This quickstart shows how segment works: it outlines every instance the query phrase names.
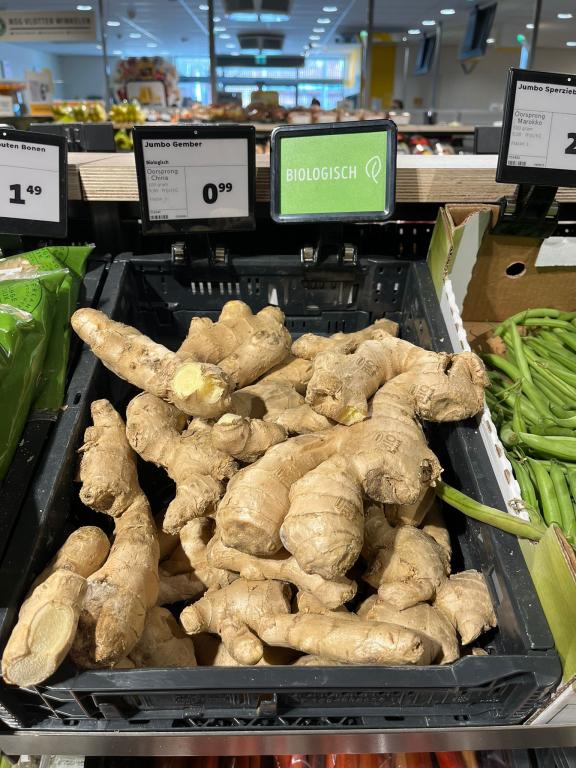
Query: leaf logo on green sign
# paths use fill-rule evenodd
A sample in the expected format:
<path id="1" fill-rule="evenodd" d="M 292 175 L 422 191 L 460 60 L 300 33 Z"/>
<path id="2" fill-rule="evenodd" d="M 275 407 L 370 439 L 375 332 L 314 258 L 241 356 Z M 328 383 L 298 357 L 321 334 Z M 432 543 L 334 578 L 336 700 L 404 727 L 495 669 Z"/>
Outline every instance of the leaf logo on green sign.
<path id="1" fill-rule="evenodd" d="M 366 161 L 365 170 L 367 175 L 373 182 L 377 184 L 380 175 L 382 171 L 382 161 L 380 155 L 374 155 Z"/>

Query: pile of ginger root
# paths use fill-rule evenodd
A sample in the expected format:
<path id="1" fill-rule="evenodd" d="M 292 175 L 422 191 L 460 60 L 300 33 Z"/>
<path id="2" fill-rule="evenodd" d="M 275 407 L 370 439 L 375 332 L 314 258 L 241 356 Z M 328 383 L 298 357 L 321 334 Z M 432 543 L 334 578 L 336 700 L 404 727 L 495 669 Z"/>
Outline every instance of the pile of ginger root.
<path id="1" fill-rule="evenodd" d="M 188 667 L 196 665 L 447 665 L 469 651 L 478 636 L 497 622 L 483 574 L 473 571 L 451 574 L 451 542 L 435 498 L 434 485 L 443 470 L 423 435 L 422 421 L 453 421 L 473 416 L 483 408 L 486 378 L 482 362 L 472 353 L 450 354 L 429 352 L 398 338 L 396 324 L 384 318 L 358 332 L 327 337 L 305 334 L 293 342 L 279 307 L 267 307 L 255 314 L 241 301 L 229 301 L 216 321 L 194 317 L 184 342 L 176 353 L 94 309 L 79 309 L 71 319 L 74 330 L 108 369 L 140 390 L 122 417 L 106 399 L 91 404 L 92 425 L 86 429 L 78 467 L 82 505 L 113 519 L 111 541 L 100 527 L 86 525 L 73 532 L 31 587 L 1 660 L 4 681 L 24 687 L 43 683 L 68 657 L 80 668 Z M 166 509 L 152 509 L 139 483 L 137 458 L 163 469 L 174 483 L 174 495 Z"/>

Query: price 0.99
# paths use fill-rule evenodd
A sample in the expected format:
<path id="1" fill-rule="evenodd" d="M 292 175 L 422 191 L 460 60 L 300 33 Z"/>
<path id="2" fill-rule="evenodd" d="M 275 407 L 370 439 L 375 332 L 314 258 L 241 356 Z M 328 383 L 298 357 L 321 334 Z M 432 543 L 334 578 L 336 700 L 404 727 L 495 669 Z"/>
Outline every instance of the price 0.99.
<path id="1" fill-rule="evenodd" d="M 205 204 L 213 204 L 217 202 L 220 193 L 227 193 L 232 191 L 233 187 L 232 183 L 228 182 L 226 183 L 222 182 L 217 184 L 213 183 L 207 183 L 203 188 L 202 193 Z"/>
<path id="2" fill-rule="evenodd" d="M 12 195 L 9 199 L 9 203 L 23 205 L 26 203 L 26 199 L 22 195 L 22 184 L 14 184 L 9 187 Z M 25 192 L 29 195 L 39 195 L 43 192 L 41 186 L 37 185 L 30 185 L 26 187 Z"/>

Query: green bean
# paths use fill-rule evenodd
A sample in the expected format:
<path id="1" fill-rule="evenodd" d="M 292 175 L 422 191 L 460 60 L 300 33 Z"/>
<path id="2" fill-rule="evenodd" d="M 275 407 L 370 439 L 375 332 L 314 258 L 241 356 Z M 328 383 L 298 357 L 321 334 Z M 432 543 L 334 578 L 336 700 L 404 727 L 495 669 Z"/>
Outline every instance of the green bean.
<path id="1" fill-rule="evenodd" d="M 576 461 L 576 438 L 572 437 L 554 437 L 533 435 L 528 433 L 518 433 L 519 438 L 523 444 L 531 449 L 548 457 L 574 462 Z"/>
<path id="2" fill-rule="evenodd" d="M 556 330 L 555 333 L 565 346 L 569 347 L 572 351 L 576 351 L 576 336 L 573 332 L 569 333 L 563 330 Z"/>
<path id="3" fill-rule="evenodd" d="M 530 423 L 537 423 L 542 417 L 529 400 L 523 395 L 519 393 L 515 393 L 509 389 L 510 390 L 500 390 L 492 391 L 492 395 L 496 397 L 499 403 L 505 403 L 511 414 L 517 397 L 520 401 L 520 406 L 523 417 Z M 550 414 L 548 414 L 548 419 L 550 418 Z"/>
<path id="4" fill-rule="evenodd" d="M 494 367 L 501 371 L 514 381 L 520 381 L 522 389 L 528 398 L 539 413 L 544 416 L 549 416 L 550 411 L 546 400 L 534 385 L 533 383 L 521 378 L 521 375 L 517 367 L 505 359 L 495 354 L 483 354 L 483 360 L 492 367 Z"/>
<path id="5" fill-rule="evenodd" d="M 535 540 L 542 538 L 545 528 L 494 508 L 482 504 L 441 481 L 437 481 L 435 488 L 436 493 L 441 500 L 472 518 L 488 524 L 519 537 Z"/>
<path id="6" fill-rule="evenodd" d="M 565 397 L 576 397 L 576 390 L 573 386 L 543 365 L 544 364 L 531 363 L 533 369 L 539 372 L 541 376 L 548 381 L 551 386 L 565 395 Z"/>
<path id="7" fill-rule="evenodd" d="M 568 482 L 572 498 L 576 505 L 576 469 L 570 469 L 567 473 Z"/>
<path id="8" fill-rule="evenodd" d="M 551 359 L 540 362 L 539 365 L 560 378 L 567 384 L 574 388 L 576 387 L 576 373 L 566 368 L 563 364 Z"/>
<path id="9" fill-rule="evenodd" d="M 519 395 L 517 395 L 514 401 L 513 409 L 512 422 L 512 429 L 518 432 L 523 432 L 528 431 L 527 427 L 522 414 L 521 407 L 521 399 Z"/>
<path id="10" fill-rule="evenodd" d="M 558 394 L 552 385 L 548 381 L 546 378 L 541 375 L 540 371 L 534 371 L 533 377 L 536 385 L 543 395 L 547 397 L 550 404 L 554 403 L 559 406 L 564 402 L 562 395 Z M 546 419 L 550 418 L 551 412 L 550 410 L 548 413 L 543 415 Z"/>
<path id="11" fill-rule="evenodd" d="M 561 526 L 566 535 L 575 519 L 573 505 L 567 481 L 564 472 L 557 464 L 554 464 L 550 470 L 550 479 L 554 488 L 561 517 Z"/>
<path id="12" fill-rule="evenodd" d="M 509 458 L 513 467 L 514 473 L 520 487 L 522 499 L 528 506 L 540 516 L 540 510 L 536 493 L 529 474 L 527 470 L 522 463 L 512 458 Z"/>
<path id="13" fill-rule="evenodd" d="M 501 442 L 507 447 L 512 447 L 519 442 L 518 434 L 513 429 L 510 422 L 504 422 L 500 430 L 499 435 Z"/>
<path id="14" fill-rule="evenodd" d="M 565 418 L 560 417 L 556 418 L 556 423 L 561 427 L 569 428 L 575 431 L 576 427 L 576 414 Z"/>
<path id="15" fill-rule="evenodd" d="M 556 363 L 563 366 L 573 373 L 576 372 L 576 355 L 568 351 L 562 351 L 566 348 L 560 347 L 558 348 L 551 344 L 546 345 L 544 342 L 540 342 L 536 339 L 528 338 L 525 343 L 531 348 L 535 349 L 542 358 L 551 359 Z"/>
<path id="16" fill-rule="evenodd" d="M 550 331 L 542 329 L 537 332 L 537 337 L 541 342 L 546 344 L 549 348 L 554 346 L 554 349 L 560 350 L 566 352 L 566 349 L 558 335 L 558 331 Z"/>
<path id="17" fill-rule="evenodd" d="M 555 424 L 549 424 L 547 425 L 530 425 L 530 433 L 534 435 L 549 436 L 576 437 L 576 434 L 574 430 L 567 427 L 559 426 Z"/>
<path id="18" fill-rule="evenodd" d="M 503 323 L 499 324 L 494 331 L 494 335 L 501 336 L 504 331 L 504 327 L 506 323 L 513 323 L 517 325 L 526 325 L 525 321 L 528 319 L 537 318 L 558 318 L 562 312 L 558 310 L 550 308 L 537 308 L 525 310 L 514 315 L 509 318 Z"/>
<path id="19" fill-rule="evenodd" d="M 533 469 L 540 501 L 540 505 L 544 519 L 547 525 L 555 523 L 561 525 L 561 514 L 557 499 L 554 485 L 548 472 L 538 461 L 530 460 L 530 463 Z"/>
<path id="20" fill-rule="evenodd" d="M 575 330 L 574 326 L 569 322 L 563 320 L 546 317 L 541 319 L 535 318 L 528 318 L 520 324 L 527 327 L 541 327 L 548 328 L 546 327 L 561 329 L 571 332 Z"/>
<path id="21" fill-rule="evenodd" d="M 532 383 L 532 378 L 528 362 L 517 327 L 514 323 L 507 323 L 507 327 L 510 334 L 511 345 L 517 365 L 523 378 Z"/>
<path id="22" fill-rule="evenodd" d="M 576 407 L 572 407 L 576 404 L 572 403 L 567 403 L 565 402 L 561 405 L 551 404 L 550 408 L 552 413 L 555 417 L 562 418 L 569 418 L 574 415 L 576 415 Z"/>

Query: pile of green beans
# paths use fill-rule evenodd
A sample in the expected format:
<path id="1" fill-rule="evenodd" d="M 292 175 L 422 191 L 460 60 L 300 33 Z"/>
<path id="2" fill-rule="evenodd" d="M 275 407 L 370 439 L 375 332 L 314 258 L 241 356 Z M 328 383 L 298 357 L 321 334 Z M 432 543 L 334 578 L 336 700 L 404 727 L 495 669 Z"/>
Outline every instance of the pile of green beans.
<path id="1" fill-rule="evenodd" d="M 482 357 L 487 365 L 490 384 L 486 394 L 486 399 L 520 487 L 523 500 L 532 521 L 538 525 L 558 525 L 572 544 L 576 546 L 576 312 L 563 312 L 553 309 L 542 308 L 528 310 L 513 316 L 498 326 L 494 332 L 506 344 L 506 355 L 486 354 Z"/>

